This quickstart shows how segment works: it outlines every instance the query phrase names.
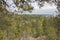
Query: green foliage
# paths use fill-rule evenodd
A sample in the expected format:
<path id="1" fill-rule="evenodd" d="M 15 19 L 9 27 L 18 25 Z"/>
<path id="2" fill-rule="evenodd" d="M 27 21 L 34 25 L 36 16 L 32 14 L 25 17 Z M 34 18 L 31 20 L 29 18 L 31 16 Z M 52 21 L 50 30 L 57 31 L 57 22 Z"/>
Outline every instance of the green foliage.
<path id="1" fill-rule="evenodd" d="M 1 30 L 0 31 L 0 40 L 6 40 L 6 32 Z"/>
<path id="2" fill-rule="evenodd" d="M 18 14 L 13 15 L 13 13 L 12 14 L 6 11 L 4 8 L 1 7 L 2 5 L 0 4 L 1 6 L 0 6 L 0 40 L 20 40 L 21 37 L 24 37 L 26 35 L 27 36 L 35 37 L 36 38 L 36 37 L 41 37 L 41 38 L 39 38 L 39 40 L 60 40 L 60 18 L 59 17 L 60 17 L 60 15 L 58 15 L 59 17 L 45 17 L 40 15 L 18 15 Z M 29 8 L 27 9 L 26 10 L 29 10 L 30 6 L 28 5 Z M 24 5 L 23 5 L 24 6 Z M 25 9 L 24 9 L 25 10 Z M 45 37 L 44 37 L 45 36 Z M 45 38 L 45 39 L 44 38 Z"/>
<path id="3" fill-rule="evenodd" d="M 60 30 L 59 28 L 59 25 L 60 23 L 59 22 L 60 22 L 60 19 L 56 17 L 50 17 L 50 18 L 47 18 L 43 16 L 40 16 L 40 15 L 37 16 L 37 15 L 18 15 L 16 14 L 15 16 L 11 14 L 8 13 L 8 14 L 3 14 L 4 13 L 0 14 L 0 29 L 1 31 L 0 31 L 0 36 L 2 36 L 0 37 L 1 38 L 0 40 L 5 40 L 6 39 L 7 40 L 8 37 L 8 40 L 14 40 L 14 39 L 18 38 L 19 40 L 22 36 L 26 35 L 27 36 L 27 35 L 33 36 L 34 37 L 34 35 L 39 35 L 39 37 L 46 36 L 48 40 L 56 40 L 56 39 L 59 39 L 57 37 L 60 37 L 59 35 L 60 35 L 59 33 L 60 33 L 59 30 Z M 3 16 L 3 15 L 5 15 Z M 4 32 L 5 31 L 5 32 Z M 57 33 L 58 32 L 58 33 Z M 2 38 L 1 37 L 2 37 Z"/>

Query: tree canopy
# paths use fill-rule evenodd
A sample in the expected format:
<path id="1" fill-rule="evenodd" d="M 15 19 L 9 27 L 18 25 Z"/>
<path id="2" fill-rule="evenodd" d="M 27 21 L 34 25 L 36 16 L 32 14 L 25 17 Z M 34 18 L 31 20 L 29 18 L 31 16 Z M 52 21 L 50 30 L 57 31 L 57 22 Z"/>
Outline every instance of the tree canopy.
<path id="1" fill-rule="evenodd" d="M 45 2 L 52 4 L 50 3 L 54 2 L 57 6 L 57 9 L 60 10 L 59 7 L 60 9 L 59 4 L 60 1 L 58 0 L 11 0 L 11 3 L 7 2 L 9 0 L 4 1 L 6 0 L 1 0 L 0 3 L 3 2 L 2 8 L 4 4 L 5 9 L 8 5 L 9 6 L 16 8 L 14 7 L 17 6 L 15 7 L 19 8 L 15 10 L 20 10 L 21 8 L 23 13 L 23 11 L 27 11 L 32 12 L 30 11 L 34 10 L 34 6 L 31 5 L 31 4 L 36 2 L 38 4 L 39 8 L 43 7 Z M 14 6 L 12 5 L 14 5 L 16 6 Z M 8 7 L 8 8 L 9 8 L 9 7 Z"/>

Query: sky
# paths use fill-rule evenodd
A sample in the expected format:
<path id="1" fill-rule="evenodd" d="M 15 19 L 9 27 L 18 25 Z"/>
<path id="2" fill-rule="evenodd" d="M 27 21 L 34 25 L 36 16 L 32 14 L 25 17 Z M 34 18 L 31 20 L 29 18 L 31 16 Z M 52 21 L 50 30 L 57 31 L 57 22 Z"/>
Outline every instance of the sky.
<path id="1" fill-rule="evenodd" d="M 54 15 L 58 14 L 58 11 L 56 7 L 57 7 L 53 2 L 52 5 L 46 2 L 45 2 L 43 7 L 39 8 L 38 3 L 36 2 L 32 3 L 31 2 L 31 6 L 35 7 L 34 8 L 34 9 L 31 13 L 27 12 L 22 13 L 25 14 L 40 14 L 38 15 L 43 14 L 49 14 Z M 18 10 L 18 8 L 14 3 L 12 0 L 7 0 L 7 5 L 8 3 L 10 7 L 7 7 L 6 5 L 6 9 L 10 12 L 20 11 L 22 10 Z M 13 8 L 13 6 L 14 6 L 14 7 Z M 19 12 L 19 14 L 20 14 L 20 13 Z"/>

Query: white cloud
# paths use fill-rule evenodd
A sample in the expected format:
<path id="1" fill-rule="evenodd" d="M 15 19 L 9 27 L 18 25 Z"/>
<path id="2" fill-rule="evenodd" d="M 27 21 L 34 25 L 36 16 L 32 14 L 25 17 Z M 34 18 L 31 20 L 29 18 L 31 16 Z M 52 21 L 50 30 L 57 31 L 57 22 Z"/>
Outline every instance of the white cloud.
<path id="1" fill-rule="evenodd" d="M 31 6 L 35 7 L 33 8 L 35 9 L 39 9 L 38 3 L 37 2 L 33 2 L 32 4 L 31 2 Z"/>
<path id="2" fill-rule="evenodd" d="M 45 2 L 44 6 L 40 9 L 56 9 L 56 6 L 53 2 L 52 5 L 46 2 Z"/>

